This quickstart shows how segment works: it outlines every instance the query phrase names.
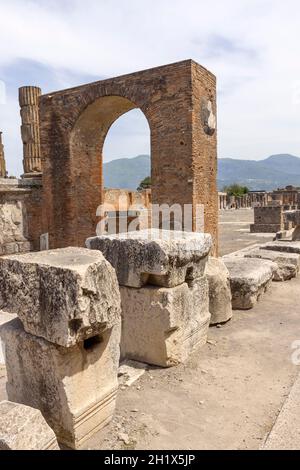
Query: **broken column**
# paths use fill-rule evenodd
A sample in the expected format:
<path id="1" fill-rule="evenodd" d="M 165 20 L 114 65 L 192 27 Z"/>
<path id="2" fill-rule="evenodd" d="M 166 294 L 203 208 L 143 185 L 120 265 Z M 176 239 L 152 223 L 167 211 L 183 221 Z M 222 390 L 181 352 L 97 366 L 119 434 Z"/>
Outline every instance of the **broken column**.
<path id="1" fill-rule="evenodd" d="M 208 284 L 204 271 L 212 241 L 210 235 L 205 234 L 151 229 L 142 231 L 90 238 L 86 243 L 88 248 L 101 251 L 105 257 L 115 268 L 120 286 L 122 307 L 122 328 L 121 351 L 122 358 L 132 359 L 163 367 L 171 366 L 185 361 L 195 349 L 205 343 L 210 320 L 208 288 Z"/>
<path id="2" fill-rule="evenodd" d="M 9 400 L 31 406 L 40 410 L 48 423 L 55 433 L 59 442 L 71 448 L 79 448 L 83 442 L 109 422 L 113 414 L 118 385 L 117 374 L 119 359 L 120 327 L 120 295 L 115 271 L 99 252 L 94 252 L 81 248 L 68 248 L 0 258 L 0 307 L 9 312 L 17 313 L 19 318 L 5 324 L 0 331 L 4 343 L 8 381 L 7 390 Z"/>
<path id="3" fill-rule="evenodd" d="M 6 176 L 6 167 L 4 151 L 4 147 L 2 141 L 2 132 L 0 132 L 0 178 L 5 178 Z"/>
<path id="4" fill-rule="evenodd" d="M 21 109 L 20 111 L 22 124 L 21 127 L 21 134 L 23 145 L 23 159 L 24 177 L 35 177 L 41 175 L 42 170 L 40 141 L 39 120 L 39 98 L 41 95 L 41 89 L 33 86 L 27 86 L 19 88 L 19 102 Z"/>

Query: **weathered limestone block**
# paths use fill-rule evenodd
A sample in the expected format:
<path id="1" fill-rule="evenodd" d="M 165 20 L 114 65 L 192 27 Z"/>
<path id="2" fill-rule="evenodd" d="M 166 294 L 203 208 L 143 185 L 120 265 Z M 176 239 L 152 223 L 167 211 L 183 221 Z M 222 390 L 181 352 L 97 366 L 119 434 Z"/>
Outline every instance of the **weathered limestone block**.
<path id="1" fill-rule="evenodd" d="M 49 425 L 54 431 L 59 442 L 71 448 L 79 448 L 83 442 L 108 423 L 114 411 L 118 383 L 117 376 L 119 363 L 120 323 L 96 336 L 69 348 L 59 346 L 25 332 L 19 319 L 15 319 L 1 327 L 0 334 L 5 345 L 7 376 L 7 392 L 9 400 L 31 406 L 40 410 Z"/>
<path id="2" fill-rule="evenodd" d="M 261 246 L 261 249 L 268 250 L 277 251 L 287 253 L 293 253 L 300 254 L 300 241 L 283 241 L 277 240 L 279 241 L 268 242 L 268 243 Z"/>
<path id="3" fill-rule="evenodd" d="M 207 335 L 210 319 L 208 289 L 207 278 L 203 277 L 190 286 L 186 283 L 172 288 L 165 288 L 149 286 L 138 289 L 126 287 L 121 287 L 122 315 L 122 328 L 121 351 L 122 357 L 164 367 L 172 366 L 185 361 L 193 350 L 206 343 Z"/>
<path id="4" fill-rule="evenodd" d="M 209 308 L 211 315 L 210 325 L 227 322 L 232 316 L 232 306 L 231 302 L 232 300 L 229 276 L 229 272 L 222 259 L 210 257 L 206 265 L 205 274 L 207 277 L 209 285 Z"/>
<path id="5" fill-rule="evenodd" d="M 21 320 L 27 332 L 44 338 L 51 342 L 67 347 L 71 346 L 82 340 L 97 334 L 119 322 L 120 316 L 120 297 L 118 284 L 115 272 L 100 252 L 88 250 L 84 248 L 67 248 L 0 258 L 0 309 L 17 314 Z"/>
<path id="6" fill-rule="evenodd" d="M 274 272 L 277 268 L 276 264 L 270 261 L 266 260 L 243 258 L 233 258 L 225 257 L 223 259 L 230 275 L 230 281 L 232 296 L 232 309 L 252 309 L 263 293 L 270 287 L 273 277 Z"/>
<path id="7" fill-rule="evenodd" d="M 0 450 L 59 450 L 55 435 L 53 431 L 46 422 L 39 410 L 20 404 L 7 401 L 0 402 Z"/>
<path id="8" fill-rule="evenodd" d="M 273 281 L 284 281 L 289 280 L 297 276 L 300 266 L 300 255 L 293 253 L 276 252 L 276 251 L 260 249 L 255 249 L 245 254 L 245 258 L 255 258 L 269 260 L 277 264 L 277 268 L 274 272 Z"/>
<path id="9" fill-rule="evenodd" d="M 200 233 L 150 229 L 146 230 L 89 238 L 86 242 L 86 246 L 93 250 L 100 250 L 116 270 L 119 284 L 123 286 L 139 288 L 146 284 L 150 284 L 165 287 L 174 287 L 203 275 L 207 257 L 212 245 L 211 235 Z"/>

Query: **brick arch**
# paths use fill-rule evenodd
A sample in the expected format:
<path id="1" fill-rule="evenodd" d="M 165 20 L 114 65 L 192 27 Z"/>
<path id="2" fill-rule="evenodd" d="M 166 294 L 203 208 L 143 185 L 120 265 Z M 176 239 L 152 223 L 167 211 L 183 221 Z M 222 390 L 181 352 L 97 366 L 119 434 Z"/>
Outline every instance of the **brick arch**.
<path id="1" fill-rule="evenodd" d="M 102 194 L 103 182 L 99 171 L 103 142 L 111 124 L 120 116 L 131 109 L 139 108 L 144 114 L 150 126 L 151 147 L 152 203 L 157 204 L 193 204 L 203 204 L 205 209 L 205 230 L 213 234 L 216 251 L 217 241 L 217 215 L 218 201 L 216 183 L 217 160 L 216 155 L 216 134 L 206 127 L 211 110 L 216 114 L 216 89 L 215 77 L 205 69 L 191 60 L 181 62 L 89 84 L 45 95 L 40 98 L 40 126 L 43 174 L 44 202 L 43 227 L 49 234 L 50 248 L 84 244 L 85 239 L 95 233 L 95 209 Z M 196 229 L 196 222 L 193 218 L 193 229 Z"/>
<path id="2" fill-rule="evenodd" d="M 72 173 L 73 173 L 72 180 L 74 184 L 73 199 L 73 206 L 74 218 L 77 222 L 76 235 L 77 239 L 74 243 L 81 244 L 87 238 L 87 234 L 94 234 L 98 219 L 96 215 L 97 207 L 104 202 L 103 189 L 104 191 L 103 170 L 103 147 L 109 129 L 118 118 L 133 109 L 138 108 L 136 104 L 125 97 L 114 95 L 97 98 L 93 103 L 88 105 L 78 118 L 70 134 L 70 154 Z"/>

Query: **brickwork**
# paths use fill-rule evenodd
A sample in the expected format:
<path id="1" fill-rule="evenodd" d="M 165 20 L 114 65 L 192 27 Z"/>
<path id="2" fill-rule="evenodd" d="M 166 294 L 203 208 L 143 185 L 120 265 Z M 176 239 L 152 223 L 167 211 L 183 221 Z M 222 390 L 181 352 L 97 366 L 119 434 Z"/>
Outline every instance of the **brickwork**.
<path id="1" fill-rule="evenodd" d="M 0 132 L 0 178 L 5 178 L 6 176 L 6 166 L 4 152 L 4 147 L 2 141 L 2 132 Z"/>
<path id="2" fill-rule="evenodd" d="M 152 188 L 152 202 L 156 204 L 193 204 L 193 229 L 196 230 L 196 204 L 204 204 L 204 229 L 214 236 L 214 254 L 217 249 L 217 233 L 218 201 L 216 183 L 217 159 L 216 130 L 216 85 L 214 76 L 195 62 L 188 60 L 177 63 L 102 81 L 42 96 L 40 100 L 40 114 L 41 146 L 43 158 L 44 211 L 43 231 L 49 233 L 50 248 L 72 245 L 83 245 L 86 238 L 94 234 L 97 223 L 96 208 L 104 201 L 102 163 L 102 150 L 105 138 L 110 127 L 117 118 L 131 109 L 140 108 L 147 118 L 151 130 Z"/>
<path id="3" fill-rule="evenodd" d="M 254 209 L 254 223 L 250 227 L 250 231 L 253 233 L 266 232 L 275 233 L 280 231 L 284 229 L 284 222 L 283 207 L 275 205 L 276 206 L 256 207 Z"/>

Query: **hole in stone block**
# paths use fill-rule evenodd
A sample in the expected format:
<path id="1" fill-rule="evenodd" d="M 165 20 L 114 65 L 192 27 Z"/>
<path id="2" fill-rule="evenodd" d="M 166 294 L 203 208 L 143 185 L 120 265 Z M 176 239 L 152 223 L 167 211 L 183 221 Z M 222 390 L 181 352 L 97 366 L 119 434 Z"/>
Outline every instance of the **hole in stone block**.
<path id="1" fill-rule="evenodd" d="M 77 333 L 80 328 L 82 324 L 82 319 L 73 319 L 69 321 L 69 328 L 71 332 L 76 333 Z"/>
<path id="2" fill-rule="evenodd" d="M 97 336 L 92 337 L 85 340 L 84 341 L 83 345 L 85 350 L 91 350 L 97 345 L 101 344 L 103 341 L 103 339 L 101 335 L 97 335 Z"/>

